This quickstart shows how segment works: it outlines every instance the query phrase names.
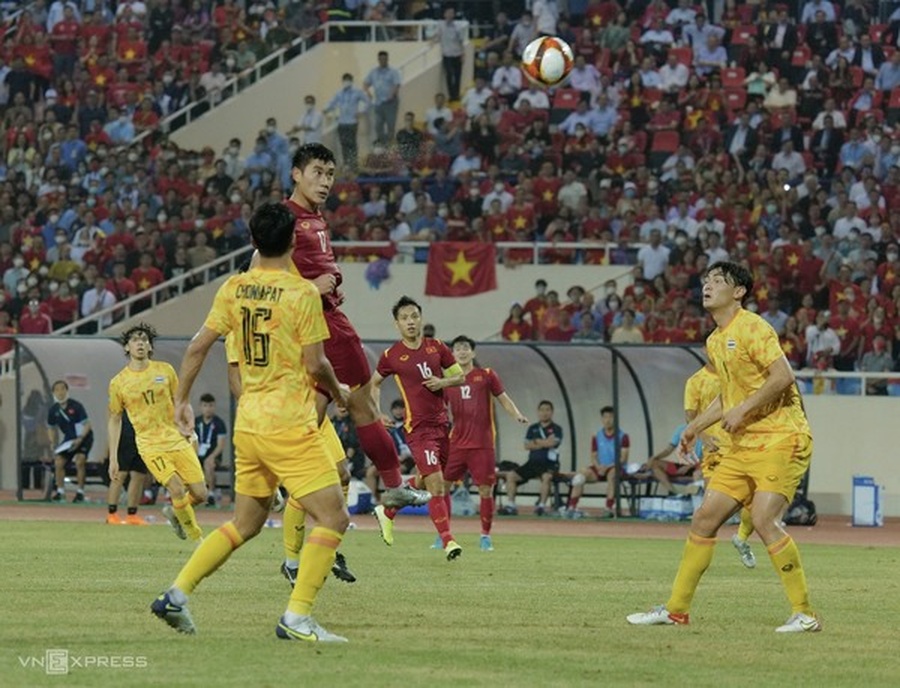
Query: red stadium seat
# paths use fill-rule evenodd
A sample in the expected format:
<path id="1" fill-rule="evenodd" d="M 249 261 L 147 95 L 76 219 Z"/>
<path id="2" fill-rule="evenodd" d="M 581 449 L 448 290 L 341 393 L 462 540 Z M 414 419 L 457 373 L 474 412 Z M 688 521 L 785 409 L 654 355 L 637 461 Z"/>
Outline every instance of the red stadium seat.
<path id="1" fill-rule="evenodd" d="M 664 131 L 655 132 L 653 136 L 651 150 L 652 153 L 674 153 L 678 148 L 681 142 L 679 132 L 675 131 Z"/>
<path id="2" fill-rule="evenodd" d="M 725 91 L 725 101 L 728 109 L 733 113 L 742 111 L 745 108 L 747 100 L 747 91 L 743 88 L 727 88 Z"/>
<path id="3" fill-rule="evenodd" d="M 857 89 L 861 88 L 863 83 L 864 77 L 864 73 L 862 67 L 856 66 L 850 66 L 849 69 L 852 79 L 853 87 Z"/>
<path id="4" fill-rule="evenodd" d="M 722 86 L 727 89 L 732 88 L 743 88 L 746 75 L 745 69 L 740 67 L 725 68 L 721 74 Z"/>
<path id="5" fill-rule="evenodd" d="M 693 57 L 692 49 L 689 47 L 674 47 L 669 49 L 669 54 L 675 54 L 677 57 L 679 62 L 689 67 L 692 67 Z"/>
<path id="6" fill-rule="evenodd" d="M 758 27 L 755 25 L 742 25 L 737 27 L 733 30 L 731 44 L 734 45 L 748 45 L 750 37 L 756 38 L 758 34 Z"/>
<path id="7" fill-rule="evenodd" d="M 807 46 L 801 45 L 794 49 L 791 62 L 792 66 L 799 67 L 805 67 L 811 58 L 811 49 Z"/>
<path id="8" fill-rule="evenodd" d="M 581 98 L 581 93 L 577 89 L 563 88 L 556 91 L 553 98 L 552 109 L 570 110 L 574 110 Z"/>
<path id="9" fill-rule="evenodd" d="M 884 41 L 884 36 L 889 26 L 885 24 L 872 24 L 869 28 L 869 35 L 873 43 L 880 44 Z"/>

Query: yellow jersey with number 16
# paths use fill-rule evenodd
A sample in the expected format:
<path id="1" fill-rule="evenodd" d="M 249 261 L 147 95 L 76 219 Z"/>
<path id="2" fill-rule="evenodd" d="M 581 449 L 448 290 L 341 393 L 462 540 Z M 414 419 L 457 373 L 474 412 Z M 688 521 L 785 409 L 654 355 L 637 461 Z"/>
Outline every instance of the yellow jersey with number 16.
<path id="1" fill-rule="evenodd" d="M 174 421 L 174 393 L 178 384 L 176 372 L 167 362 L 151 361 L 144 371 L 135 371 L 128 367 L 119 372 L 109 383 L 109 410 L 112 415 L 127 411 L 135 432 L 136 444 L 141 455 L 148 456 L 153 453 L 163 453 L 191 448 L 188 441 L 181 433 Z"/>
<path id="2" fill-rule="evenodd" d="M 295 273 L 284 270 L 256 268 L 234 275 L 221 286 L 205 323 L 206 327 L 232 340 L 232 352 L 236 351 L 241 376 L 242 388 L 235 425 L 235 432 L 270 434 L 297 430 L 308 424 L 316 428 L 315 394 L 302 359 L 302 347 L 328 339 L 329 332 L 322 313 L 321 298 L 315 286 Z"/>

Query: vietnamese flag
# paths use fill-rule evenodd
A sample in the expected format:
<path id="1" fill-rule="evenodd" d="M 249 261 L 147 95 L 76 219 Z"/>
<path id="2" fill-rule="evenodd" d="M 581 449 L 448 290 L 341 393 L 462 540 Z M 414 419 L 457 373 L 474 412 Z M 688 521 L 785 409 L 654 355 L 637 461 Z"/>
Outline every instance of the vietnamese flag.
<path id="1" fill-rule="evenodd" d="M 468 296 L 496 289 L 496 251 L 493 243 L 447 242 L 432 243 L 429 249 L 425 295 L 449 297 Z"/>

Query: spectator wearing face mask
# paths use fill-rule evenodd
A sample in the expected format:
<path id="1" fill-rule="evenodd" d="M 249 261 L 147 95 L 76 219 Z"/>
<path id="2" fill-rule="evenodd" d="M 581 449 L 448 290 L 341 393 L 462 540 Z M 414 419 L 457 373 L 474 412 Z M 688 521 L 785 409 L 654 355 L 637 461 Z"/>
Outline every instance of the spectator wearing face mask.
<path id="1" fill-rule="evenodd" d="M 290 135 L 298 135 L 299 141 L 301 145 L 311 143 L 321 143 L 324 118 L 321 112 L 316 107 L 316 97 L 310 94 L 305 97 L 305 110 L 294 126 L 289 132 Z"/>
<path id="2" fill-rule="evenodd" d="M 47 313 L 42 309 L 40 300 L 36 298 L 30 298 L 27 307 L 21 314 L 19 318 L 19 333 L 26 335 L 51 334 L 53 328 L 51 319 Z"/>
<path id="3" fill-rule="evenodd" d="M 15 293 L 17 289 L 17 285 L 27 279 L 30 272 L 25 266 L 25 259 L 21 253 L 16 253 L 13 258 L 11 267 L 6 270 L 3 276 L 3 285 L 8 292 Z"/>
<path id="4" fill-rule="evenodd" d="M 358 162 L 358 134 L 359 116 L 368 110 L 370 102 L 365 92 L 353 86 L 353 74 L 345 73 L 342 78 L 342 87 L 332 98 L 324 110 L 325 115 L 337 111 L 338 136 L 341 146 L 342 160 L 345 166 L 355 170 Z"/>

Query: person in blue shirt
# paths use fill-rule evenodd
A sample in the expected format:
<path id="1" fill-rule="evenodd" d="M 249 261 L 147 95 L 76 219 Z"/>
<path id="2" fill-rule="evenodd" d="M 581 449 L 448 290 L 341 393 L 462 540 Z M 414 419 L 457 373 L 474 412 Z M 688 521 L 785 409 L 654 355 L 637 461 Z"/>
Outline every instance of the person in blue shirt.
<path id="1" fill-rule="evenodd" d="M 323 115 L 337 110 L 338 136 L 341 146 L 343 163 L 348 167 L 355 170 L 357 166 L 358 156 L 358 146 L 357 139 L 359 115 L 367 111 L 369 106 L 369 99 L 365 92 L 353 86 L 353 74 L 345 73 L 342 78 L 342 88 L 336 93 L 323 111 Z"/>
<path id="2" fill-rule="evenodd" d="M 571 484 L 572 488 L 566 508 L 562 516 L 576 519 L 582 515 L 576 508 L 583 493 L 585 484 L 606 480 L 607 486 L 605 508 L 600 517 L 610 518 L 614 516 L 615 496 L 617 480 L 624 471 L 624 466 L 628 461 L 630 449 L 630 436 L 620 428 L 616 428 L 615 408 L 611 406 L 600 408 L 601 426 L 591 440 L 591 462 L 572 477 Z M 620 473 L 616 472 L 616 455 L 618 445 Z"/>
<path id="3" fill-rule="evenodd" d="M 255 189 L 259 187 L 262 183 L 263 173 L 267 171 L 271 173 L 275 172 L 275 161 L 268 149 L 268 144 L 266 138 L 262 136 L 256 139 L 254 151 L 246 159 L 244 163 L 244 172 L 249 174 L 251 186 Z"/>
<path id="4" fill-rule="evenodd" d="M 79 138 L 78 126 L 72 124 L 67 127 L 67 137 L 61 144 L 61 158 L 63 163 L 71 172 L 75 172 L 80 164 L 85 160 L 88 150 L 86 143 Z"/>
<path id="5" fill-rule="evenodd" d="M 48 410 L 47 423 L 49 441 L 54 453 L 56 490 L 52 497 L 52 501 L 65 501 L 65 473 L 67 464 L 74 459 L 76 466 L 77 491 L 72 503 L 84 502 L 84 488 L 86 473 L 86 461 L 93 444 L 93 434 L 91 424 L 84 406 L 68 396 L 69 386 L 64 380 L 58 380 L 53 383 L 52 392 L 55 401 Z"/>
<path id="6" fill-rule="evenodd" d="M 696 463 L 684 463 L 679 457 L 676 451 L 686 424 L 681 424 L 676 428 L 668 445 L 648 460 L 642 470 L 646 469 L 651 471 L 654 477 L 658 481 L 657 496 L 668 496 L 672 491 L 672 480 L 690 478 L 694 483 L 702 484 L 703 479 L 700 465 L 702 461 L 702 444 L 698 438 L 694 446 L 692 458 L 696 458 Z"/>

